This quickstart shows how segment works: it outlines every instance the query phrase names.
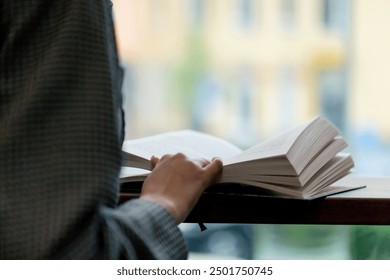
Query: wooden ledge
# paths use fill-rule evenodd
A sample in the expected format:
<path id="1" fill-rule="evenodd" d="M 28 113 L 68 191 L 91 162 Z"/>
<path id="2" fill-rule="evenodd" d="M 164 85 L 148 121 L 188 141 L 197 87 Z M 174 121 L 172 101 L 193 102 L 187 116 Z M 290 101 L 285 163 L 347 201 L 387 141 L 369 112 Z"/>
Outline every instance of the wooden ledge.
<path id="1" fill-rule="evenodd" d="M 390 225 L 390 177 L 359 177 L 351 176 L 342 180 L 338 184 L 358 186 L 365 184 L 366 188 L 356 190 L 309 201 L 281 198 L 274 198 L 254 193 L 246 194 L 238 193 L 242 186 L 234 185 L 226 186 L 226 193 L 211 191 L 204 194 L 185 222 L 227 223 L 270 224 L 317 224 L 368 225 Z M 120 203 L 139 196 L 139 186 L 124 184 L 121 192 Z"/>

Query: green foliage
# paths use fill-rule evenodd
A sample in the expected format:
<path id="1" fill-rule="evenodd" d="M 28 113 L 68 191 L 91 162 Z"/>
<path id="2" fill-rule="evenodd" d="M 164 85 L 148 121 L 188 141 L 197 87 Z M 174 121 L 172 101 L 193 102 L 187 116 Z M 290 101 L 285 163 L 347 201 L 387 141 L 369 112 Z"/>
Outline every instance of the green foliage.
<path id="1" fill-rule="evenodd" d="M 350 245 L 351 255 L 351 259 L 368 260 L 385 260 L 390 259 L 390 226 L 357 226 L 351 229 Z"/>
<path id="2" fill-rule="evenodd" d="M 182 106 L 188 111 L 190 111 L 192 102 L 195 94 L 195 88 L 202 76 L 207 72 L 208 66 L 208 58 L 207 53 L 202 36 L 197 33 L 193 33 L 188 40 L 188 48 L 182 61 L 176 69 L 173 82 L 174 89 L 171 96 L 171 101 L 177 105 Z"/>

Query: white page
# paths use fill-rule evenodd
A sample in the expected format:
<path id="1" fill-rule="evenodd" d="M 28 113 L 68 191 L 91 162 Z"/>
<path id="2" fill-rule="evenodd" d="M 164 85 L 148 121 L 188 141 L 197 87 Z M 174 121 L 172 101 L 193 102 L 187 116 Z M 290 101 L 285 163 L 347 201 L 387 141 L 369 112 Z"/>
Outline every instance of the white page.
<path id="1" fill-rule="evenodd" d="M 152 155 L 159 157 L 161 157 L 166 154 L 174 154 L 179 152 L 183 153 L 190 158 L 204 158 L 210 160 L 214 157 L 219 157 L 223 160 L 238 154 L 242 152 L 240 149 L 232 144 L 222 139 L 206 134 L 189 130 L 184 130 L 182 131 L 170 132 L 157 135 L 134 140 L 125 140 L 122 150 L 128 153 L 137 155 L 141 157 L 149 160 Z"/>
<path id="2" fill-rule="evenodd" d="M 275 136 L 256 145 L 229 159 L 225 164 L 231 164 L 239 162 L 255 160 L 274 157 L 285 156 L 288 152 L 291 147 L 299 136 L 310 123 L 310 122 L 282 133 Z"/>

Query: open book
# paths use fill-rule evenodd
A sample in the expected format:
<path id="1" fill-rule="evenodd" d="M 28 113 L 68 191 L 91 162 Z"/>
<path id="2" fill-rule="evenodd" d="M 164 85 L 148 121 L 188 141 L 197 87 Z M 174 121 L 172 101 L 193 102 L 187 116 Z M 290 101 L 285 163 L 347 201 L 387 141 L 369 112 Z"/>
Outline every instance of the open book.
<path id="1" fill-rule="evenodd" d="M 242 150 L 234 145 L 222 139 L 206 134 L 190 130 L 176 131 L 124 142 L 123 149 L 124 160 L 121 175 L 121 182 L 143 181 L 151 170 L 150 158 L 154 155 L 160 157 L 166 154 L 183 153 L 191 158 L 203 158 L 211 160 L 214 156 L 221 158 L 224 164 L 223 173 L 218 183 L 234 183 L 248 185 L 263 188 L 277 195 L 301 199 L 311 199 L 349 190 L 354 188 L 331 185 L 349 173 L 355 164 L 349 154 L 339 153 L 348 146 L 344 139 L 339 135 L 339 131 L 332 123 L 321 117 L 317 117 L 297 127 L 277 135 L 246 150 Z"/>

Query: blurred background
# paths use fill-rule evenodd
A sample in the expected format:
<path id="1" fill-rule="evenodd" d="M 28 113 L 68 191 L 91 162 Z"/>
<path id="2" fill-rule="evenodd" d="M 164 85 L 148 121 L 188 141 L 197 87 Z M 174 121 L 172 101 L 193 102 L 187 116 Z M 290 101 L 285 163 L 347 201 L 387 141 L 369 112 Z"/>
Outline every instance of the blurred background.
<path id="1" fill-rule="evenodd" d="M 359 175 L 386 176 L 390 175 L 390 85 L 388 76 L 390 69 L 390 1 L 386 0 L 114 0 L 114 16 L 119 54 L 126 73 L 123 88 L 126 117 L 126 139 L 132 139 L 168 131 L 188 128 L 209 133 L 231 141 L 242 148 L 246 148 L 317 115 L 322 115 L 333 122 L 347 140 L 356 165 L 354 173 Z M 201 233 L 197 225 L 183 224 L 181 228 L 188 241 L 192 258 L 296 259 L 390 259 L 390 228 L 381 226 L 261 225 L 238 225 L 210 224 L 207 231 Z"/>

